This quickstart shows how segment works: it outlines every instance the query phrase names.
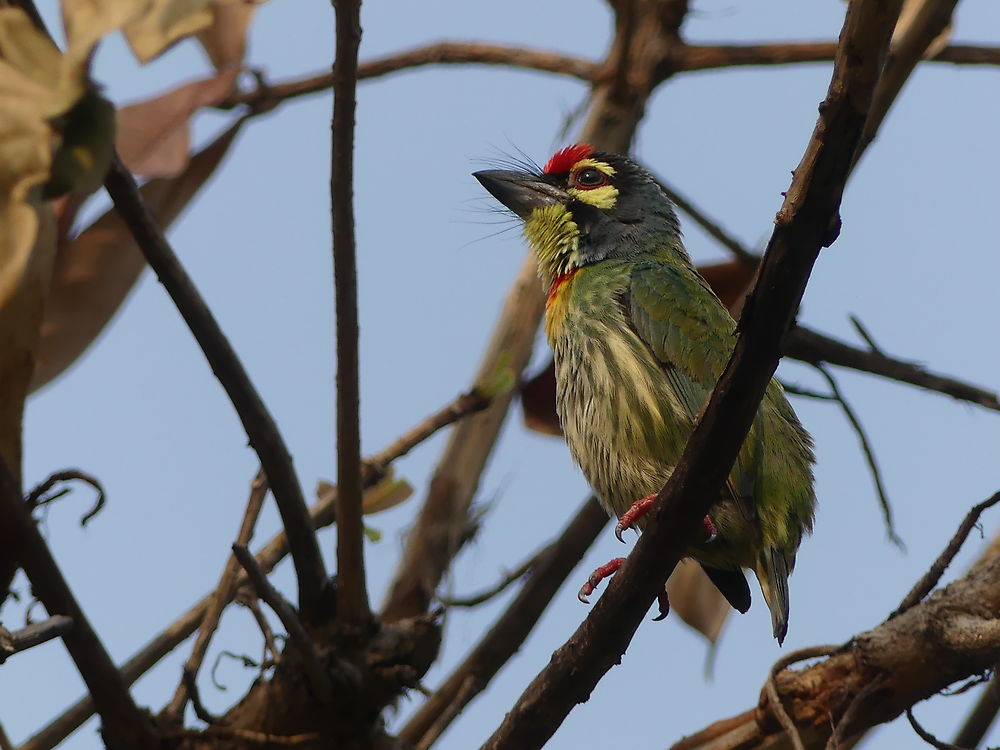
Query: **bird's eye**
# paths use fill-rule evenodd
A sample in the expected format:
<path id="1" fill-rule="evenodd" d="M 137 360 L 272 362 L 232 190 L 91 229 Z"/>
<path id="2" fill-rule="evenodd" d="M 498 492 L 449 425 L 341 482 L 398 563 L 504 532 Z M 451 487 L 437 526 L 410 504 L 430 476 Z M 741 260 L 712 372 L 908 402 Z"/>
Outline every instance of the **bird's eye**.
<path id="1" fill-rule="evenodd" d="M 607 183 L 607 175 L 603 172 L 593 167 L 586 167 L 575 172 L 572 176 L 572 181 L 575 186 L 585 189 L 590 189 L 602 186 Z"/>

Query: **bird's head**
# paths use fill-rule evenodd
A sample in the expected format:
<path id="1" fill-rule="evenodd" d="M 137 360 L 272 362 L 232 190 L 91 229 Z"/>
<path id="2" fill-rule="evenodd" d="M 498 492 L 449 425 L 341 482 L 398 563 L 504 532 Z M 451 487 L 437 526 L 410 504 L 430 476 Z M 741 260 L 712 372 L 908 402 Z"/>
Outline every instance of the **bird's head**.
<path id="1" fill-rule="evenodd" d="M 672 204 L 648 172 L 625 156 L 597 151 L 587 144 L 576 144 L 563 149 L 552 156 L 540 172 L 501 170 L 478 171 L 474 175 L 493 196 L 524 221 L 525 234 L 538 259 L 540 272 L 546 284 L 578 268 L 605 260 L 636 258 L 652 252 L 683 253 L 678 220 Z"/>

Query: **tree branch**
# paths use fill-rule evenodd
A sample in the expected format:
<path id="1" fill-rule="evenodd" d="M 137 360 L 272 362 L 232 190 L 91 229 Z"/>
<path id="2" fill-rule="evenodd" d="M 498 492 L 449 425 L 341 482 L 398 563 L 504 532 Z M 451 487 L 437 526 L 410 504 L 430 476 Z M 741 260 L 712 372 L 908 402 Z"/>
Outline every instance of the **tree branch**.
<path id="1" fill-rule="evenodd" d="M 784 355 L 812 364 L 828 363 L 878 375 L 931 390 L 993 410 L 1000 411 L 1000 402 L 996 394 L 949 377 L 930 372 L 918 364 L 888 357 L 880 352 L 860 349 L 800 325 L 791 330 L 784 343 Z"/>
<path id="2" fill-rule="evenodd" d="M 619 660 L 639 624 L 720 489 L 734 461 L 778 361 L 783 337 L 789 331 L 819 249 L 836 239 L 839 204 L 901 2 L 857 1 L 849 4 L 829 90 L 817 126 L 788 191 L 761 266 L 758 281 L 742 315 L 735 350 L 700 419 L 677 466 L 653 506 L 648 528 L 587 619 L 527 688 L 483 749 L 529 750 L 542 747 L 576 703 L 586 700 L 599 679 Z"/>
<path id="3" fill-rule="evenodd" d="M 519 650 L 553 597 L 608 522 L 608 516 L 592 496 L 583 505 L 560 535 L 538 555 L 530 576 L 506 610 L 482 639 L 410 719 L 397 737 L 421 750 L 429 748 L 474 697 L 486 689 L 492 679 L 513 655 Z"/>
<path id="4" fill-rule="evenodd" d="M 66 647 L 87 687 L 101 720 L 105 740 L 109 748 L 155 747 L 157 740 L 153 726 L 132 700 L 125 683 L 69 588 L 37 527 L 26 503 L 21 498 L 17 483 L 6 464 L 0 458 L 0 516 L 5 520 L 0 526 L 0 546 L 14 550 L 15 556 L 31 583 L 32 589 L 51 616 L 64 616 L 71 619 L 73 626 L 62 636 Z"/>
<path id="5" fill-rule="evenodd" d="M 122 678 L 128 686 L 133 683 L 193 633 L 204 619 L 214 594 L 207 594 L 124 663 L 121 668 Z M 18 750 L 50 750 L 83 724 L 94 712 L 94 702 L 86 695 L 26 741 Z M 384 467 L 434 432 L 426 430 L 426 421 L 404 434 L 410 438 L 396 440 L 389 447 L 377 454 L 378 465 Z M 289 552 L 288 534 L 283 531 L 275 535 L 255 556 L 264 572 L 270 572 Z M 327 494 L 310 508 L 310 524 L 315 529 L 325 528 L 334 522 L 336 495 L 335 491 Z M 470 413 L 451 408 L 454 402 L 441 409 L 439 414 L 448 412 L 455 421 Z M 366 474 L 366 488 L 373 488 L 379 479 L 376 472 Z M 246 573 L 240 573 L 235 582 L 235 590 L 248 583 Z M 452 422 L 445 420 L 434 420 L 439 429 Z M 225 603 L 233 601 L 231 595 Z"/>
<path id="6" fill-rule="evenodd" d="M 203 618 L 191 653 L 183 667 L 181 680 L 170 703 L 160 714 L 167 722 L 181 722 L 185 705 L 191 695 L 190 685 L 195 685 L 198 674 L 225 607 L 233 600 L 237 587 L 237 579 L 241 566 L 234 554 L 228 558 L 215 592 L 210 596 L 210 603 Z M 252 482 L 246 508 L 235 543 L 244 547 L 249 544 L 268 489 L 263 470 L 259 470 Z"/>
<path id="7" fill-rule="evenodd" d="M 139 193 L 133 178 L 117 156 L 105 181 L 106 189 L 148 262 L 171 297 L 202 349 L 213 371 L 228 395 L 267 476 L 289 539 L 298 585 L 300 606 L 307 619 L 318 615 L 328 586 L 327 576 L 309 517 L 308 509 L 288 450 L 274 420 L 214 317 L 176 256 Z"/>
<path id="8" fill-rule="evenodd" d="M 931 696 L 955 682 L 993 667 L 1000 658 L 1000 554 L 984 555 L 962 578 L 898 614 L 894 613 L 884 623 L 851 639 L 829 658 L 801 671 L 779 673 L 777 683 L 778 692 L 808 750 L 825 747 L 835 725 L 842 737 L 852 737 L 877 724 L 891 720 L 917 702 Z M 756 750 L 775 746 L 785 732 L 769 702 L 762 701 L 756 709 L 714 724 L 672 745 L 670 750 Z"/>
<path id="9" fill-rule="evenodd" d="M 26 650 L 68 633 L 74 624 L 72 618 L 61 615 L 55 615 L 40 622 L 31 624 L 19 630 L 11 632 L 0 626 L 0 665 L 13 654 Z"/>
<path id="10" fill-rule="evenodd" d="M 304 671 L 315 696 L 323 706 L 329 706 L 334 699 L 328 675 L 324 672 L 319 656 L 298 615 L 287 601 L 270 583 L 258 562 L 245 546 L 233 543 L 232 550 L 234 555 L 247 574 L 250 582 L 260 597 L 275 613 L 288 633 L 290 642 L 300 655 Z"/>
<path id="11" fill-rule="evenodd" d="M 336 318 L 337 462 L 338 469 L 337 554 L 338 618 L 351 625 L 362 628 L 371 618 L 366 587 L 363 542 L 362 499 L 359 411 L 357 278 L 353 192 L 353 170 L 358 50 L 361 36 L 360 17 L 360 0 L 334 0 L 336 23 L 336 53 L 333 69 L 334 95 L 332 130 L 331 199 Z"/>

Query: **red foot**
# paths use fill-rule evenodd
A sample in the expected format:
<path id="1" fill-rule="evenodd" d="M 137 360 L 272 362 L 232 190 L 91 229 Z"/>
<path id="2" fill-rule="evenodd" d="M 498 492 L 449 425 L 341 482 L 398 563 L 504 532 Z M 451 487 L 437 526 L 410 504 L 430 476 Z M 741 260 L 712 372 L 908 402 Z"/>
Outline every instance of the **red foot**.
<path id="1" fill-rule="evenodd" d="M 649 511 L 656 497 L 655 493 L 640 499 L 633 503 L 627 511 L 620 517 L 615 529 L 615 535 L 618 540 L 624 543 L 622 535 L 625 530 L 633 527 L 635 522 Z"/>
<path id="2" fill-rule="evenodd" d="M 589 604 L 587 597 L 591 595 L 602 580 L 611 576 L 619 569 L 624 562 L 626 558 L 615 558 L 604 565 L 594 570 L 586 582 L 581 588 L 578 594 L 578 598 L 582 603 Z"/>
<path id="3" fill-rule="evenodd" d="M 623 532 L 627 529 L 633 528 L 636 521 L 648 513 L 657 495 L 649 495 L 638 500 L 620 517 L 615 529 L 615 536 L 619 541 L 624 543 Z M 703 527 L 708 536 L 707 542 L 712 542 L 717 538 L 718 532 L 710 517 L 706 515 L 702 522 Z"/>

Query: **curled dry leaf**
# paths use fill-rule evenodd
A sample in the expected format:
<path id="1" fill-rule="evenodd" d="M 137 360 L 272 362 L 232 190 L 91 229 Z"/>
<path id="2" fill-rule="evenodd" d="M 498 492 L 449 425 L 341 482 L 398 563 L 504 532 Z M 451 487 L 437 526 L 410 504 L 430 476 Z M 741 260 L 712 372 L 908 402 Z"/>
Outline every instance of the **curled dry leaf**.
<path id="1" fill-rule="evenodd" d="M 241 66 L 245 57 L 247 31 L 260 0 L 218 0 L 212 8 L 213 18 L 210 25 L 198 32 L 198 39 L 215 68 L 220 71 Z"/>
<path id="2" fill-rule="evenodd" d="M 407 480 L 395 478 L 393 468 L 389 467 L 385 476 L 377 483 L 364 491 L 362 509 L 363 515 L 371 515 L 394 507 L 404 502 L 412 496 L 414 490 L 412 486 Z M 328 482 L 320 480 L 317 485 L 317 496 L 320 501 L 330 500 L 336 492 L 336 486 Z"/>
<path id="3" fill-rule="evenodd" d="M 732 609 L 728 602 L 706 575 L 699 564 L 689 559 L 680 562 L 671 575 L 666 584 L 671 612 L 677 616 L 688 625 L 703 635 L 712 643 L 716 642 L 721 632 L 722 628 Z"/>
<path id="4" fill-rule="evenodd" d="M 100 333 L 128 294 L 146 264 L 130 233 L 113 208 L 73 239 L 59 245 L 52 277 L 51 297 L 41 327 L 41 335 L 36 352 L 36 371 L 31 385 L 33 390 L 43 386 L 62 372 L 79 357 Z M 141 188 L 143 198 L 163 228 L 168 227 L 218 167 L 242 125 L 241 119 L 212 143 L 194 156 L 184 171 L 176 177 L 151 180 Z"/>
<path id="5" fill-rule="evenodd" d="M 213 20 L 212 7 L 216 0 L 150 0 L 146 0 L 142 4 L 148 7 L 147 11 L 123 27 L 125 36 L 135 56 L 143 63 L 149 62 L 176 42 L 207 27 Z M 123 4 L 131 3 L 135 4 L 137 0 L 116 0 Z M 107 3 L 115 0 L 102 0 Z"/>
<path id="6" fill-rule="evenodd" d="M 176 176 L 185 168 L 189 159 L 190 137 L 189 119 L 198 109 L 218 103 L 227 97 L 235 86 L 237 70 L 229 70 L 209 78 L 185 84 L 157 97 L 121 108 L 117 120 L 117 147 L 122 160 L 133 173 L 151 178 Z"/>

